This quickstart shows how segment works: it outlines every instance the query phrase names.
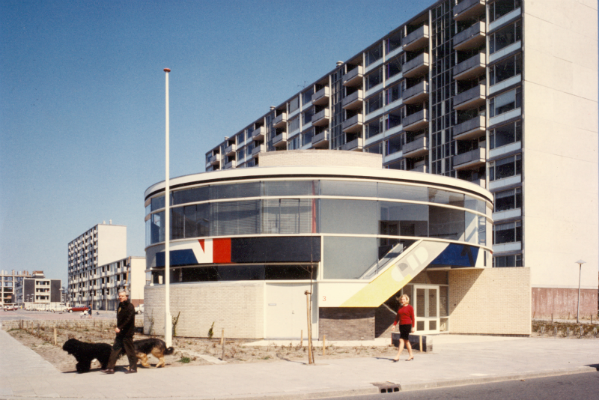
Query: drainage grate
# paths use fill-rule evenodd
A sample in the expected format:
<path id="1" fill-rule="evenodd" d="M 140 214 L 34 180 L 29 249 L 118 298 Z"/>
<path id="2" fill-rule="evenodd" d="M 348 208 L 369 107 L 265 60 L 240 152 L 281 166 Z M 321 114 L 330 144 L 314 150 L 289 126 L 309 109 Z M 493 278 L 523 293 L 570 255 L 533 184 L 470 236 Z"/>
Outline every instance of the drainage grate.
<path id="1" fill-rule="evenodd" d="M 399 384 L 397 384 L 389 382 L 383 382 L 381 383 L 373 383 L 373 385 L 378 387 L 380 393 L 390 393 L 399 392 L 401 388 Z"/>

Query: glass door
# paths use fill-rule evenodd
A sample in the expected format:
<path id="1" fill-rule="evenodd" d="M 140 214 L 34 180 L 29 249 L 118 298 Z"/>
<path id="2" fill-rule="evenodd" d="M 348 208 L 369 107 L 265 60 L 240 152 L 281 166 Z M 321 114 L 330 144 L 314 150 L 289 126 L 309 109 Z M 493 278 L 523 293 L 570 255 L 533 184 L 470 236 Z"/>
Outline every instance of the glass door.
<path id="1" fill-rule="evenodd" d="M 439 286 L 435 285 L 422 285 L 414 284 L 414 302 L 416 325 L 416 333 L 423 334 L 440 333 L 439 298 Z"/>

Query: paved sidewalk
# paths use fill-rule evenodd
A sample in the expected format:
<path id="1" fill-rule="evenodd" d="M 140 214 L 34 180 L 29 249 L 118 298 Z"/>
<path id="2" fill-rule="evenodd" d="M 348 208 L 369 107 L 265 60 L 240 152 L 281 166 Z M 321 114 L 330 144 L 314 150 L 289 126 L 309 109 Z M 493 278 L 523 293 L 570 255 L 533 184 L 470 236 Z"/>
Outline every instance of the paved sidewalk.
<path id="1" fill-rule="evenodd" d="M 138 374 L 130 375 L 119 372 L 107 376 L 96 370 L 87 374 L 62 373 L 31 350 L 23 346 L 4 331 L 0 329 L 0 398 L 37 398 L 94 399 L 103 398 L 116 399 L 135 398 L 168 399 L 295 398 L 314 398 L 355 394 L 379 394 L 378 383 L 403 390 L 408 390 L 537 377 L 598 370 L 599 342 L 593 339 L 553 339 L 447 335 L 435 337 L 433 353 L 415 353 L 415 361 L 392 363 L 393 349 L 388 358 L 354 358 L 317 361 L 317 365 L 309 365 L 299 362 L 282 361 L 251 364 L 227 364 L 156 369 L 139 368 Z"/>

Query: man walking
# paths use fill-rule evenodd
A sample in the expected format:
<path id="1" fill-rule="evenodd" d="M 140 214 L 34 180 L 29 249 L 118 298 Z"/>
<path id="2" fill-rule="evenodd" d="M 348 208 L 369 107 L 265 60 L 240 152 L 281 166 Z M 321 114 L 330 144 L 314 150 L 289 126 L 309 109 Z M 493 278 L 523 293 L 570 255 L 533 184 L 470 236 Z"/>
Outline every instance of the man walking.
<path id="1" fill-rule="evenodd" d="M 133 338 L 135 331 L 135 308 L 130 302 L 126 291 L 123 288 L 118 295 L 120 302 L 117 311 L 117 326 L 115 329 L 116 336 L 107 367 L 103 372 L 107 374 L 114 374 L 114 368 L 117 360 L 123 348 L 127 355 L 129 362 L 129 369 L 124 373 L 137 373 L 137 358 L 134 347 Z"/>

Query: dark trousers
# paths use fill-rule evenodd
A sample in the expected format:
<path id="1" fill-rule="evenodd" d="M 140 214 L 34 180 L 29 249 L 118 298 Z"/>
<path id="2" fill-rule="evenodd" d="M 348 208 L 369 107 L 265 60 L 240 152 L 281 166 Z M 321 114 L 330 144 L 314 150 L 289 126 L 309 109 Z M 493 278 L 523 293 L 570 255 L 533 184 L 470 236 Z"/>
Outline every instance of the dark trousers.
<path id="1" fill-rule="evenodd" d="M 133 342 L 133 336 L 125 336 L 117 335 L 115 339 L 109 359 L 107 369 L 114 369 L 115 366 L 121 352 L 125 350 L 127 356 L 129 361 L 130 369 L 135 371 L 137 367 L 137 358 Z"/>

